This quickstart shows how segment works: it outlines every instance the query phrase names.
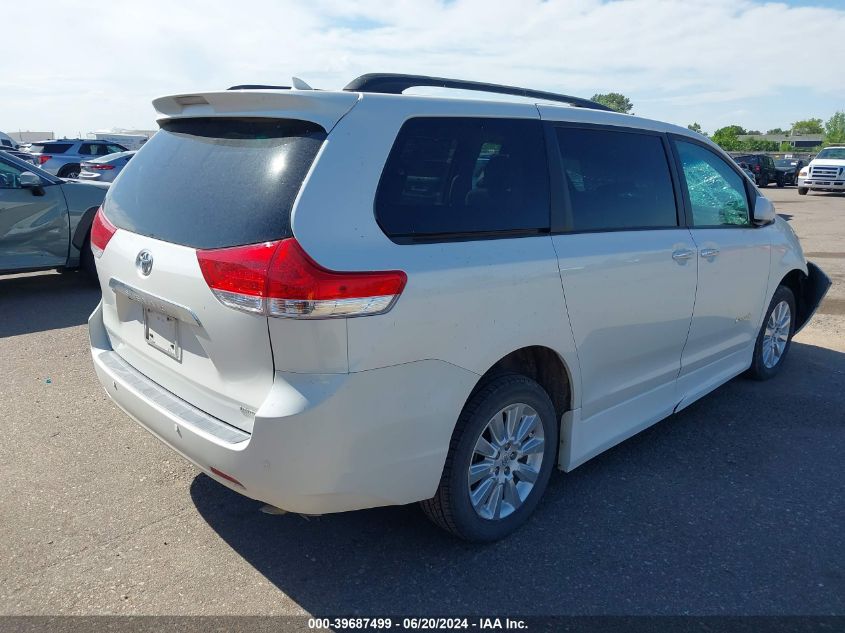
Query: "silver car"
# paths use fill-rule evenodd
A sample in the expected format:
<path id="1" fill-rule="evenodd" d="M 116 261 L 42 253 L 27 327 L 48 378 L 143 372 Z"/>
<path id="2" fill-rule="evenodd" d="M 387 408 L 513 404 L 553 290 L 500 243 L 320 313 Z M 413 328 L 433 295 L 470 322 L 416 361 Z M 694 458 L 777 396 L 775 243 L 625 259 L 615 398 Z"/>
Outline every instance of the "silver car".
<path id="1" fill-rule="evenodd" d="M 108 189 L 108 184 L 61 180 L 31 164 L 0 151 L 0 273 L 81 266 L 91 272 L 94 268 L 89 236 L 92 220 Z"/>
<path id="2" fill-rule="evenodd" d="M 127 148 L 116 143 L 93 139 L 61 139 L 57 140 L 50 140 L 33 143 L 29 152 L 37 156 L 41 169 L 59 177 L 74 179 L 78 177 L 81 170 L 81 163 L 114 153 L 127 151 Z"/>
<path id="3" fill-rule="evenodd" d="M 81 163 L 81 171 L 79 174 L 78 179 L 82 180 L 104 182 L 112 182 L 122 170 L 136 152 L 134 151 L 127 151 L 110 154 L 105 156 Z"/>

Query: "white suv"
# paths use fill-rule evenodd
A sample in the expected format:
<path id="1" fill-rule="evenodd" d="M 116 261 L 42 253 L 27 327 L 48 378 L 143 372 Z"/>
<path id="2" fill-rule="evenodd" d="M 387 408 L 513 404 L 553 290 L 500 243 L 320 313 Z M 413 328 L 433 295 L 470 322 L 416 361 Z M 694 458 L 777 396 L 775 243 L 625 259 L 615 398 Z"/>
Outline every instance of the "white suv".
<path id="1" fill-rule="evenodd" d="M 495 540 L 514 530 L 535 510 L 554 467 L 567 471 L 698 399 L 741 372 L 768 379 L 783 365 L 792 335 L 809 319 L 830 284 L 823 272 L 806 262 L 794 233 L 724 152 L 688 129 L 611 112 L 584 99 L 507 87 L 403 75 L 364 75 L 341 92 L 252 88 L 157 98 L 161 130 L 139 151 L 110 190 L 90 235 L 104 298 L 89 320 L 95 370 L 110 397 L 135 420 L 215 480 L 251 498 L 294 512 L 316 514 L 419 501 L 432 520 L 466 540 Z M 401 95 L 407 87 L 431 85 L 531 96 L 537 103 Z"/>

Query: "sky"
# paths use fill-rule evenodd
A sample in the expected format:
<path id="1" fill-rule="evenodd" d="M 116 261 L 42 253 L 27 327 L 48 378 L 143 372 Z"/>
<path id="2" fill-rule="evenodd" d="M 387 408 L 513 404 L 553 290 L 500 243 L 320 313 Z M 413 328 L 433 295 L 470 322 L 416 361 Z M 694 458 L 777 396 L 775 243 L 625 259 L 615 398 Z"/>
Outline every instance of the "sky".
<path id="1" fill-rule="evenodd" d="M 321 89 L 336 89 L 365 72 L 404 72 L 509 84 L 588 97 L 598 92 L 622 92 L 633 101 L 635 114 L 683 125 L 698 121 L 708 133 L 729 123 L 763 131 L 809 117 L 828 118 L 837 110 L 845 110 L 845 0 L 337 0 L 131 0 L 83 3 L 58 0 L 4 3 L 0 30 L 0 131 L 36 130 L 71 136 L 108 128 L 156 129 L 151 100 L 160 95 L 220 89 L 243 83 L 289 84 L 292 74 Z"/>

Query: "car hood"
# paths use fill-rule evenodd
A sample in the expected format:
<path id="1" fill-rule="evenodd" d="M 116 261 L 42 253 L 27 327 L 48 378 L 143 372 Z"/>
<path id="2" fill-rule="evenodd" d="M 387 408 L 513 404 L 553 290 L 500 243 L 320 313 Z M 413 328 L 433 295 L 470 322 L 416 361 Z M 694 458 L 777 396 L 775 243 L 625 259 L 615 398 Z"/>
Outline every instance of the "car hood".
<path id="1" fill-rule="evenodd" d="M 841 167 L 845 166 L 845 160 L 841 159 L 815 159 L 809 163 L 810 166 L 832 166 Z"/>
<path id="2" fill-rule="evenodd" d="M 61 186 L 70 210 L 83 212 L 89 208 L 101 205 L 109 187 L 110 183 L 90 182 L 84 182 L 69 180 L 64 180 Z"/>

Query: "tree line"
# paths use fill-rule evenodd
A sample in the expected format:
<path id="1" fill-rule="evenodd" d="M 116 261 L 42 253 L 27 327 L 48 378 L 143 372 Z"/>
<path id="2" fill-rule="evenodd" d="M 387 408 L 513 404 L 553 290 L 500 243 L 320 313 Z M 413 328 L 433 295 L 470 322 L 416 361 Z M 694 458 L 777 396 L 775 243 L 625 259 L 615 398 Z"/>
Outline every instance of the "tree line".
<path id="1" fill-rule="evenodd" d="M 712 135 L 707 134 L 698 123 L 694 122 L 688 125 L 688 129 L 709 137 L 722 148 L 728 151 L 789 151 L 794 149 L 789 142 L 780 143 L 761 139 L 740 139 L 739 136 L 752 135 L 763 135 L 759 130 L 747 130 L 738 125 L 730 125 L 715 130 Z M 788 130 L 777 128 L 768 130 L 765 134 L 774 134 L 792 136 L 815 135 L 823 135 L 823 140 L 820 146 L 839 144 L 845 144 L 845 111 L 837 111 L 826 122 L 819 118 L 811 118 L 794 122 Z M 632 114 L 633 103 L 621 93 L 594 94 L 592 100 L 602 104 L 618 112 Z"/>

